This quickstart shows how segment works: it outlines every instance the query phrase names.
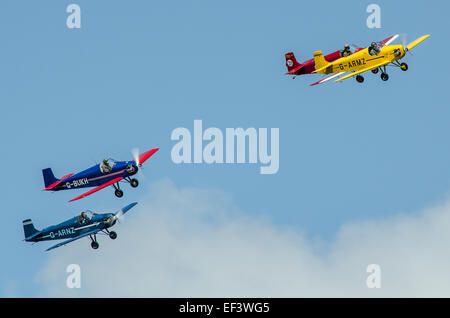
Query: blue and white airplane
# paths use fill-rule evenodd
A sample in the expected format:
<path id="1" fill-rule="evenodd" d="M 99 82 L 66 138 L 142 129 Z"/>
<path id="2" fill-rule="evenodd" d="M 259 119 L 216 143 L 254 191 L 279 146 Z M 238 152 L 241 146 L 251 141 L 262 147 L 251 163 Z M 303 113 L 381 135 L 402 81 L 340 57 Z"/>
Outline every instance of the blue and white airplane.
<path id="1" fill-rule="evenodd" d="M 91 247 L 96 250 L 99 246 L 96 236 L 99 231 L 107 235 L 113 240 L 117 238 L 117 232 L 107 230 L 114 225 L 118 219 L 138 203 L 134 202 L 121 209 L 121 210 L 115 213 L 111 213 L 97 214 L 90 211 L 83 211 L 79 216 L 75 217 L 56 225 L 45 228 L 40 231 L 36 230 L 31 220 L 31 219 L 24 220 L 23 223 L 25 241 L 30 242 L 36 242 L 52 240 L 68 239 L 47 249 L 46 251 L 65 245 L 81 238 L 89 236 L 91 243 Z"/>

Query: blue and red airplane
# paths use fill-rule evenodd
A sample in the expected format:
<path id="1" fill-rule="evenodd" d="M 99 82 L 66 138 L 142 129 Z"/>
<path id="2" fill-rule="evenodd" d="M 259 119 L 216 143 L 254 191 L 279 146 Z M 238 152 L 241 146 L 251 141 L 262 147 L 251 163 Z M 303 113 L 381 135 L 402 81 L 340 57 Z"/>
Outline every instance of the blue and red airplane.
<path id="1" fill-rule="evenodd" d="M 109 230 L 121 217 L 138 203 L 134 202 L 121 209 L 121 210 L 115 213 L 107 213 L 99 214 L 88 211 L 84 211 L 79 215 L 56 225 L 47 227 L 40 231 L 35 228 L 31 219 L 24 220 L 23 225 L 25 241 L 30 242 L 37 242 L 51 240 L 57 240 L 66 239 L 66 240 L 47 249 L 47 251 L 67 244 L 84 237 L 89 237 L 91 240 L 91 247 L 96 250 L 99 246 L 96 235 L 100 232 L 107 235 L 113 240 L 117 238 L 117 233 Z"/>
<path id="2" fill-rule="evenodd" d="M 141 154 L 134 154 L 134 160 L 130 161 L 116 161 L 112 159 L 104 159 L 101 163 L 87 169 L 76 174 L 72 173 L 57 180 L 50 167 L 42 170 L 45 186 L 44 191 L 56 191 L 82 188 L 95 187 L 95 188 L 69 201 L 70 202 L 83 198 L 102 189 L 111 185 L 115 188 L 115 195 L 119 198 L 123 196 L 123 192 L 119 186 L 119 182 L 124 181 L 128 182 L 132 187 L 136 188 L 139 184 L 137 179 L 130 177 L 137 173 L 143 163 L 159 150 L 159 148 L 155 148 Z"/>

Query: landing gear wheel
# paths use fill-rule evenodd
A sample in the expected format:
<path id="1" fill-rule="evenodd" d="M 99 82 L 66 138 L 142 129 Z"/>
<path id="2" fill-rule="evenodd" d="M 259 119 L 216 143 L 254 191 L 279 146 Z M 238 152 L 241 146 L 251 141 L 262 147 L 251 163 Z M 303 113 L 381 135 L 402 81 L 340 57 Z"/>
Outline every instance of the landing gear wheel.
<path id="1" fill-rule="evenodd" d="M 98 242 L 94 241 L 92 241 L 91 244 L 92 249 L 98 249 L 99 245 Z"/>
<path id="2" fill-rule="evenodd" d="M 407 71 L 408 69 L 408 65 L 406 63 L 402 63 L 401 62 L 400 67 L 402 71 Z"/>
<path id="3" fill-rule="evenodd" d="M 379 71 L 379 69 L 377 68 L 373 69 L 370 71 L 374 74 L 377 74 Z"/>
<path id="4" fill-rule="evenodd" d="M 364 77 L 360 75 L 357 75 L 356 77 L 356 81 L 360 83 L 363 83 L 364 81 Z"/>
<path id="5" fill-rule="evenodd" d="M 109 234 L 109 237 L 113 240 L 115 240 L 117 237 L 117 233 L 113 231 L 112 230 Z"/>
<path id="6" fill-rule="evenodd" d="M 130 181 L 130 185 L 134 188 L 136 188 L 139 184 L 138 180 L 136 179 L 131 179 Z"/>
<path id="7" fill-rule="evenodd" d="M 119 189 L 116 189 L 115 192 L 116 197 L 121 198 L 123 195 L 123 191 Z"/>
<path id="8" fill-rule="evenodd" d="M 388 74 L 387 73 L 383 73 L 381 74 L 381 78 L 383 81 L 387 81 L 389 78 Z"/>

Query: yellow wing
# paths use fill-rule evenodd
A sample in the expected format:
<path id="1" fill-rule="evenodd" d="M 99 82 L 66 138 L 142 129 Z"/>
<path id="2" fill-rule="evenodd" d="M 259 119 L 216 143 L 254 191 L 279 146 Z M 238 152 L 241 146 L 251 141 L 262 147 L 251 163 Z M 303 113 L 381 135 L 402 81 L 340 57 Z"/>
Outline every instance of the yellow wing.
<path id="1" fill-rule="evenodd" d="M 423 41 L 429 37 L 431 35 L 425 35 L 421 37 L 408 44 L 406 47 L 407 50 L 410 50 Z"/>
<path id="2" fill-rule="evenodd" d="M 365 68 L 342 77 L 334 81 L 337 82 L 344 80 L 348 78 L 359 74 L 376 68 L 390 63 L 392 61 L 388 60 L 384 60 L 384 61 L 366 68 Z"/>

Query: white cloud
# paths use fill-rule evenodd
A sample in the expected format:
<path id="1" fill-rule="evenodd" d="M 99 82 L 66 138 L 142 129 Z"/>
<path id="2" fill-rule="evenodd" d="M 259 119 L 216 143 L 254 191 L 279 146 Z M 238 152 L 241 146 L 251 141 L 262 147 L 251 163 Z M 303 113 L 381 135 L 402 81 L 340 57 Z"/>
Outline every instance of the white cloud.
<path id="1" fill-rule="evenodd" d="M 450 203 L 424 211 L 414 216 L 398 216 L 382 221 L 367 221 L 344 225 L 327 248 L 327 253 L 318 253 L 313 242 L 306 239 L 297 228 L 275 226 L 266 219 L 247 216 L 235 206 L 227 194 L 220 191 L 193 188 L 179 189 L 171 181 L 165 180 L 152 184 L 147 196 L 127 215 L 125 221 L 115 227 L 119 237 L 115 242 L 104 236 L 99 236 L 100 248 L 95 251 L 90 248 L 88 238 L 50 252 L 46 266 L 39 271 L 36 280 L 43 292 L 36 296 L 131 297 L 342 297 L 352 296 L 367 297 L 450 296 Z M 80 264 L 82 272 L 82 287 L 78 291 L 66 288 L 66 266 L 73 263 Z M 381 289 L 366 288 L 366 267 L 373 263 L 381 265 Z"/>

